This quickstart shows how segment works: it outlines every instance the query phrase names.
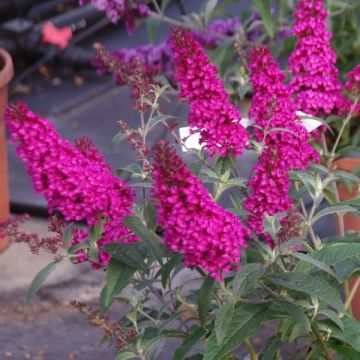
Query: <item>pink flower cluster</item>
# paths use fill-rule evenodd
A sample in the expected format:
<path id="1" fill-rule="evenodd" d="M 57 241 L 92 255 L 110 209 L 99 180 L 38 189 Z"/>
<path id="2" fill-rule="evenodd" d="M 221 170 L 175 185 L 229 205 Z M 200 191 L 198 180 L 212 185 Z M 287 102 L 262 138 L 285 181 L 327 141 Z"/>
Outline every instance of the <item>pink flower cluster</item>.
<path id="1" fill-rule="evenodd" d="M 338 71 L 336 67 L 336 55 L 331 46 L 330 41 L 332 35 L 327 29 L 327 22 L 328 14 L 323 0 L 300 0 L 297 6 L 295 17 L 296 21 L 293 29 L 293 33 L 297 38 L 296 48 L 289 58 L 289 70 L 292 74 L 293 78 L 290 83 L 290 88 L 294 96 L 297 109 L 309 114 L 320 116 L 328 115 L 334 113 L 341 113 L 349 106 L 342 94 L 342 85 L 339 80 Z"/>
<path id="2" fill-rule="evenodd" d="M 129 33 L 133 32 L 135 28 L 135 20 L 138 18 L 146 18 L 149 14 L 149 6 L 136 0 L 79 0 L 79 4 L 82 6 L 90 2 L 94 7 L 100 11 L 104 11 L 109 19 L 116 25 L 120 20 L 125 20 L 125 25 Z"/>
<path id="3" fill-rule="evenodd" d="M 345 85 L 345 88 L 349 91 L 353 93 L 360 93 L 360 64 L 355 67 L 355 68 L 348 72 L 347 77 L 347 81 Z"/>
<path id="4" fill-rule="evenodd" d="M 249 184 L 252 191 L 250 195 L 245 201 L 244 206 L 251 214 L 248 219 L 248 226 L 258 235 L 263 234 L 263 227 L 262 223 L 266 215 L 274 215 L 278 213 L 288 211 L 293 203 L 289 197 L 290 182 L 289 175 L 289 170 L 301 170 L 306 168 L 310 162 L 318 160 L 318 153 L 308 144 L 309 135 L 300 122 L 300 118 L 296 114 L 296 109 L 291 100 L 291 95 L 284 83 L 285 78 L 278 64 L 273 59 L 269 49 L 265 47 L 254 48 L 249 57 L 250 80 L 255 91 L 248 117 L 256 123 L 255 134 L 257 141 L 262 142 L 264 147 L 254 168 L 254 177 L 250 180 Z M 266 234 L 265 239 L 269 240 Z"/>
<path id="5" fill-rule="evenodd" d="M 218 69 L 210 63 L 208 57 L 200 45 L 189 32 L 180 28 L 172 31 L 171 38 L 173 42 L 172 46 L 176 71 L 176 78 L 180 86 L 180 97 L 184 97 L 189 101 L 190 107 L 190 111 L 188 121 L 193 132 L 200 131 L 200 141 L 206 144 L 206 148 L 211 156 L 217 154 L 224 157 L 228 154 L 237 155 L 242 153 L 248 139 L 248 135 L 241 123 L 241 115 L 237 108 L 229 102 L 229 97 L 221 81 L 218 76 Z"/>
<path id="6" fill-rule="evenodd" d="M 156 202 L 158 222 L 159 226 L 164 228 L 164 241 L 172 250 L 183 254 L 185 266 L 194 267 L 200 266 L 213 277 L 218 280 L 235 265 L 239 262 L 241 253 L 240 247 L 247 246 L 243 238 L 247 235 L 247 231 L 233 214 L 224 210 L 218 205 L 213 200 L 198 178 L 193 175 L 173 149 L 166 141 L 159 141 L 155 149 L 153 169 L 154 185 L 152 191 L 153 196 Z"/>
<path id="7" fill-rule="evenodd" d="M 130 188 L 120 179 L 112 175 L 110 166 L 105 163 L 103 158 L 91 142 L 85 139 L 76 142 L 75 147 L 61 137 L 54 127 L 48 120 L 33 113 L 23 104 L 11 105 L 6 111 L 5 120 L 11 135 L 11 139 L 17 146 L 17 154 L 24 162 L 27 170 L 33 181 L 36 192 L 43 194 L 48 203 L 49 212 L 60 211 L 66 221 L 85 221 L 89 228 L 97 224 L 101 216 L 105 220 L 102 237 L 98 242 L 99 246 L 118 241 L 125 243 L 135 241 L 135 237 L 129 236 L 130 231 L 121 224 L 124 216 L 131 214 L 134 194 Z M 80 242 L 89 236 L 88 232 L 78 229 L 74 234 L 74 243 Z M 110 257 L 104 252 L 100 252 L 99 263 L 106 265 Z"/>

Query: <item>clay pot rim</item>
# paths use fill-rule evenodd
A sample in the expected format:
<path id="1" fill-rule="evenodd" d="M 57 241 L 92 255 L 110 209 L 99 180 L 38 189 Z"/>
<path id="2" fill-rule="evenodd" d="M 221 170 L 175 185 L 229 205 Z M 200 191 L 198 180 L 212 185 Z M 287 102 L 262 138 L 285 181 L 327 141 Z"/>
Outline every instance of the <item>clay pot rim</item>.
<path id="1" fill-rule="evenodd" d="M 6 87 L 9 83 L 13 77 L 14 73 L 14 71 L 12 59 L 9 53 L 5 50 L 1 48 L 0 49 L 0 61 L 2 60 L 4 64 L 2 68 L 0 68 L 0 89 L 2 89 Z"/>

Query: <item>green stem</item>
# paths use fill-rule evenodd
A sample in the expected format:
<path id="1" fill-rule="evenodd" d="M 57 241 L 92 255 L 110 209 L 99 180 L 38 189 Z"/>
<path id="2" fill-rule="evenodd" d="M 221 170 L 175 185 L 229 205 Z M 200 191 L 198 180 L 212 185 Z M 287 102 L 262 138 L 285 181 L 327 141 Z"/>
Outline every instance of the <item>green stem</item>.
<path id="1" fill-rule="evenodd" d="M 248 339 L 246 339 L 245 342 L 245 344 L 248 349 L 250 354 L 251 360 L 259 360 L 259 359 L 255 350 L 252 345 L 251 341 Z"/>
<path id="2" fill-rule="evenodd" d="M 324 355 L 327 360 L 333 360 L 333 357 L 330 351 L 324 341 L 316 325 L 312 324 L 311 328 L 312 328 L 314 334 L 319 344 L 323 351 Z"/>

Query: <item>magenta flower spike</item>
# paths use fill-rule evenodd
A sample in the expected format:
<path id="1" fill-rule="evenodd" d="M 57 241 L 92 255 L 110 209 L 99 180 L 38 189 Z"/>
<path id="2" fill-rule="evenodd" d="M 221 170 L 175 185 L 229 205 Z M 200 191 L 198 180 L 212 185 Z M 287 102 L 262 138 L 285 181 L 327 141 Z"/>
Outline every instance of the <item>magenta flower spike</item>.
<path id="1" fill-rule="evenodd" d="M 200 132 L 200 139 L 201 143 L 205 143 L 206 149 L 212 156 L 216 154 L 221 156 L 241 154 L 248 140 L 248 135 L 241 123 L 241 115 L 238 109 L 229 102 L 229 97 L 218 75 L 218 71 L 217 67 L 211 64 L 206 54 L 200 45 L 191 34 L 183 29 L 180 28 L 173 31 L 171 35 L 174 60 L 176 71 L 175 75 L 180 87 L 180 92 L 179 96 L 187 99 L 190 107 L 190 111 L 188 119 L 192 132 Z"/>
<path id="2" fill-rule="evenodd" d="M 132 212 L 134 197 L 132 189 L 120 179 L 112 175 L 110 166 L 106 164 L 102 156 L 91 141 L 87 139 L 78 140 L 74 146 L 62 138 L 50 121 L 35 114 L 28 109 L 24 103 L 8 106 L 5 116 L 5 121 L 11 135 L 11 141 L 17 145 L 17 154 L 24 162 L 27 172 L 31 176 L 36 193 L 43 194 L 48 203 L 49 212 L 59 211 L 64 217 L 66 221 L 84 221 L 89 228 L 97 224 L 101 216 L 104 220 L 103 233 L 98 243 L 99 246 L 118 241 L 125 243 L 136 241 L 136 237 L 130 236 L 130 231 L 122 225 L 123 218 Z M 74 233 L 75 243 L 83 241 L 90 234 L 78 228 Z M 99 263 L 106 265 L 110 257 L 104 252 L 100 252 Z"/>
<path id="3" fill-rule="evenodd" d="M 185 265 L 189 267 L 200 267 L 217 280 L 221 280 L 226 272 L 230 271 L 239 264 L 241 253 L 241 247 L 247 246 L 243 238 L 247 235 L 247 231 L 242 225 L 236 216 L 220 207 L 211 197 L 199 179 L 191 173 L 172 147 L 165 141 L 159 141 L 156 147 L 153 168 L 154 183 L 152 193 L 156 203 L 158 223 L 164 230 L 164 242 L 174 251 L 183 254 Z"/>

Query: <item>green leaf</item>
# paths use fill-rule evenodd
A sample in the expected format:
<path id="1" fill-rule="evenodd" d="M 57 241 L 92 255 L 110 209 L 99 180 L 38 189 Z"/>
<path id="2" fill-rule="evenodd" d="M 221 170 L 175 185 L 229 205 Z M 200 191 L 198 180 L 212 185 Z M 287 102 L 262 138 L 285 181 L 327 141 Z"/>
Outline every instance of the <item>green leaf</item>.
<path id="1" fill-rule="evenodd" d="M 358 197 L 352 198 L 352 199 L 340 202 L 339 205 L 348 205 L 359 208 L 360 206 L 360 196 L 356 196 Z"/>
<path id="2" fill-rule="evenodd" d="M 146 22 L 149 40 L 150 43 L 155 43 L 156 39 L 157 32 L 160 22 L 157 20 L 151 17 L 149 17 Z"/>
<path id="3" fill-rule="evenodd" d="M 323 310 L 318 313 L 319 315 L 323 315 L 325 316 L 333 322 L 338 326 L 340 330 L 344 330 L 344 326 L 342 322 L 342 321 L 338 315 L 338 314 L 333 311 L 325 309 L 326 310 Z"/>
<path id="4" fill-rule="evenodd" d="M 251 304 L 244 304 L 235 310 L 231 321 L 229 324 L 227 333 L 221 345 L 218 344 L 215 331 L 212 332 L 206 344 L 203 360 L 221 360 L 227 354 L 235 350 L 248 338 L 254 335 L 263 321 L 267 310 L 267 306 Z"/>
<path id="5" fill-rule="evenodd" d="M 360 255 L 360 243 L 333 243 L 329 245 L 325 245 L 322 249 L 313 252 L 308 256 L 324 263 L 330 267 L 335 265 L 343 261 Z M 295 270 L 297 272 L 308 272 L 314 270 L 314 265 L 307 262 L 300 262 L 296 265 Z"/>
<path id="6" fill-rule="evenodd" d="M 277 336 L 272 336 L 268 341 L 262 355 L 261 360 L 274 360 L 278 350 L 282 344 L 282 343 L 281 339 Z"/>
<path id="7" fill-rule="evenodd" d="M 207 276 L 198 292 L 197 297 L 198 310 L 200 323 L 204 327 L 206 323 L 210 309 L 212 292 L 212 288 L 215 282 L 213 278 L 209 276 Z"/>
<path id="8" fill-rule="evenodd" d="M 137 217 L 129 216 L 124 219 L 123 224 L 131 230 L 132 230 L 134 234 L 138 235 L 148 247 L 152 253 L 159 263 L 163 266 L 162 258 L 164 254 L 160 246 L 162 244 L 162 240 L 155 234 L 146 228 L 142 221 Z"/>
<path id="9" fill-rule="evenodd" d="M 136 271 L 136 269 L 114 259 L 111 260 L 106 270 L 106 290 L 104 302 L 104 306 L 105 312 L 109 308 L 114 299 L 126 285 L 128 285 L 130 279 Z"/>
<path id="10" fill-rule="evenodd" d="M 154 127 L 159 123 L 165 121 L 169 119 L 174 118 L 174 116 L 170 115 L 155 115 L 157 116 L 153 116 L 149 122 L 149 130 L 150 130 Z"/>
<path id="11" fill-rule="evenodd" d="M 291 272 L 293 273 L 278 273 L 267 277 L 268 280 L 277 285 L 293 290 L 305 293 L 311 296 L 315 296 L 340 312 L 346 313 L 345 309 L 338 292 L 329 282 L 322 277 L 310 274 Z"/>
<path id="12" fill-rule="evenodd" d="M 119 352 L 118 352 L 114 360 L 126 360 L 135 358 L 139 358 L 138 357 L 135 353 L 126 351 L 121 351 Z"/>
<path id="13" fill-rule="evenodd" d="M 243 297 L 250 293 L 254 289 L 257 287 L 258 280 L 263 276 L 266 270 L 265 265 L 258 263 L 253 263 L 242 266 L 240 270 L 236 275 L 233 281 L 233 291 L 235 296 L 239 297 Z"/>
<path id="14" fill-rule="evenodd" d="M 120 132 L 116 134 L 113 138 L 111 142 L 111 144 L 110 148 L 112 149 L 117 145 L 123 140 L 125 139 L 125 133 L 121 132 Z"/>
<path id="15" fill-rule="evenodd" d="M 237 2 L 239 0 L 225 0 L 218 4 L 213 11 L 213 14 L 214 16 L 222 14 L 226 8 Z"/>
<path id="16" fill-rule="evenodd" d="M 348 317 L 345 317 L 343 320 L 344 330 L 342 331 L 336 327 L 332 327 L 332 337 L 336 338 L 347 343 L 353 347 L 356 351 L 360 351 L 360 322 L 359 322 Z"/>
<path id="17" fill-rule="evenodd" d="M 326 272 L 332 276 L 336 278 L 337 277 L 334 271 L 326 264 L 321 261 L 316 259 L 309 255 L 303 253 L 297 252 L 293 252 L 295 253 L 291 253 L 291 255 L 298 259 L 315 266 L 316 267 Z"/>
<path id="18" fill-rule="evenodd" d="M 74 223 L 70 223 L 65 229 L 62 237 L 62 241 L 65 245 L 67 248 L 71 243 L 71 241 L 73 237 Z"/>
<path id="19" fill-rule="evenodd" d="M 215 321 L 215 329 L 217 341 L 219 345 L 222 343 L 227 333 L 228 325 L 230 324 L 234 311 L 234 304 L 231 302 L 227 302 L 221 307 L 220 308 L 216 316 Z"/>
<path id="20" fill-rule="evenodd" d="M 360 211 L 359 211 L 355 208 L 351 206 L 345 205 L 335 205 L 326 208 L 318 212 L 312 219 L 311 224 L 314 224 L 323 217 L 331 214 L 352 213 L 353 213 L 360 217 Z"/>
<path id="21" fill-rule="evenodd" d="M 174 355 L 173 360 L 183 360 L 188 352 L 202 337 L 205 333 L 205 331 L 202 327 L 196 326 L 191 330 L 189 334 L 184 340 L 180 346 L 176 351 Z"/>
<path id="22" fill-rule="evenodd" d="M 349 346 L 336 343 L 330 341 L 329 344 L 330 347 L 334 350 L 335 350 L 338 355 L 340 355 L 340 356 L 339 360 L 343 360 L 358 359 L 360 358 L 360 352 L 355 350 Z"/>
<path id="23" fill-rule="evenodd" d="M 27 303 L 29 303 L 33 297 L 47 278 L 60 262 L 62 260 L 57 260 L 50 263 L 46 266 L 42 270 L 38 272 L 32 281 L 28 290 L 27 295 Z"/>
<path id="24" fill-rule="evenodd" d="M 137 244 L 126 244 L 112 243 L 104 246 L 104 250 L 108 253 L 115 259 L 121 262 L 138 270 L 145 272 L 148 270 L 147 266 L 144 261 L 142 254 L 137 250 Z"/>
<path id="25" fill-rule="evenodd" d="M 219 0 L 208 0 L 205 7 L 205 24 L 207 24 L 208 23 L 212 16 L 212 14 L 217 5 L 218 1 Z"/>
<path id="26" fill-rule="evenodd" d="M 170 277 L 171 272 L 182 260 L 182 255 L 178 253 L 177 253 L 173 255 L 172 256 L 168 262 L 161 268 L 161 281 L 163 288 L 166 288 L 168 281 Z"/>
<path id="27" fill-rule="evenodd" d="M 309 319 L 303 311 L 296 305 L 288 301 L 284 300 L 285 301 L 277 301 L 276 300 L 275 305 L 280 307 L 280 309 L 284 311 L 290 315 L 292 319 L 293 319 L 298 323 L 303 326 L 306 330 L 310 332 L 311 328 L 311 325 Z"/>
<path id="28" fill-rule="evenodd" d="M 274 38 L 274 31 L 273 18 L 271 12 L 271 1 L 269 0 L 255 0 L 255 7 L 259 12 L 261 17 L 264 24 L 264 26 L 270 38 Z"/>

